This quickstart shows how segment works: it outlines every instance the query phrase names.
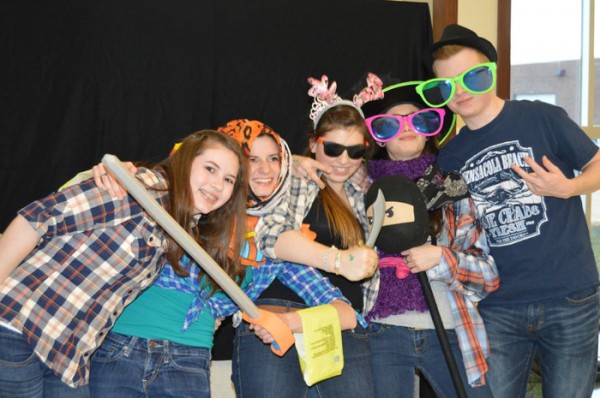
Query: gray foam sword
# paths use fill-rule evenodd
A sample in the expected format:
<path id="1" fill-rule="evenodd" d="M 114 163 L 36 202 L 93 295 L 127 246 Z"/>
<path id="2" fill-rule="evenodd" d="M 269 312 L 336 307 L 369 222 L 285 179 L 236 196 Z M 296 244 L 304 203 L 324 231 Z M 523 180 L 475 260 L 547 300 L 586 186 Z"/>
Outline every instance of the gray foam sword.
<path id="1" fill-rule="evenodd" d="M 277 342 L 271 346 L 272 351 L 282 356 L 293 343 L 294 338 L 287 326 L 275 316 L 265 311 L 259 310 L 256 306 L 240 288 L 214 260 L 170 215 L 147 191 L 143 184 L 130 173 L 116 156 L 107 153 L 102 159 L 102 163 L 139 203 L 147 212 L 195 261 L 210 276 L 250 319 L 245 319 L 263 326 L 270 332 Z"/>
<path id="2" fill-rule="evenodd" d="M 367 240 L 366 245 L 370 247 L 373 247 L 383 225 L 385 214 L 385 199 L 383 193 L 379 188 L 376 199 L 372 204 L 373 208 L 373 221 L 369 236 Z"/>

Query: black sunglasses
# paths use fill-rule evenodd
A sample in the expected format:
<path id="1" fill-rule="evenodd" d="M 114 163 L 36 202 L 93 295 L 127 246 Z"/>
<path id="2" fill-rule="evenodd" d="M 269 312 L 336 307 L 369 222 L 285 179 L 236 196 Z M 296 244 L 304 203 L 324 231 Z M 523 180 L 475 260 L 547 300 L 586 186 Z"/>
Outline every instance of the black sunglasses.
<path id="1" fill-rule="evenodd" d="M 366 149 L 367 145 L 361 144 L 349 146 L 345 146 L 334 142 L 325 141 L 323 137 L 317 138 L 317 142 L 321 143 L 324 147 L 324 152 L 326 156 L 333 157 L 340 157 L 345 150 L 349 158 L 355 160 L 360 159 L 364 157 L 366 153 Z"/>

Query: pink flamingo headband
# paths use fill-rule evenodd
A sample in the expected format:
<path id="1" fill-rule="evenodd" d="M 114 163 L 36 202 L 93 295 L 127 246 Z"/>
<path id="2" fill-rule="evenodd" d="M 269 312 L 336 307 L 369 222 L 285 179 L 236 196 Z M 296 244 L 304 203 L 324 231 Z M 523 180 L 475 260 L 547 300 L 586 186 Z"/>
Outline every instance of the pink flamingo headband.
<path id="1" fill-rule="evenodd" d="M 335 81 L 329 84 L 327 75 L 322 75 L 321 80 L 309 77 L 308 81 L 312 86 L 307 93 L 314 98 L 309 117 L 313 121 L 315 129 L 324 112 L 335 106 L 344 105 L 348 105 L 353 107 L 358 110 L 364 120 L 364 115 L 360 107 L 367 102 L 384 98 L 384 94 L 382 90 L 383 84 L 380 78 L 373 73 L 369 73 L 366 80 L 368 85 L 358 93 L 354 95 L 352 101 L 342 99 L 336 92 L 337 86 Z"/>

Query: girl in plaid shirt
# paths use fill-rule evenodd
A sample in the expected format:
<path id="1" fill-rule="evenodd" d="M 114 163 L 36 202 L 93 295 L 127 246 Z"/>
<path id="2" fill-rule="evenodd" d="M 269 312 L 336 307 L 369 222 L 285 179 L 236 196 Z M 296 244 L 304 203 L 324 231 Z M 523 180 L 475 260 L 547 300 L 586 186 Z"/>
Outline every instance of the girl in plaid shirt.
<path id="1" fill-rule="evenodd" d="M 120 200 L 97 188 L 93 180 L 86 180 L 33 203 L 22 209 L 0 239 L 0 314 L 0 396 L 33 396 L 88 397 L 89 364 L 91 355 L 102 342 L 124 308 L 155 280 L 168 260 L 178 274 L 186 274 L 185 265 L 178 262 L 184 252 L 146 213 L 130 196 Z M 204 130 L 187 136 L 178 152 L 151 169 L 140 168 L 137 176 L 161 205 L 197 240 L 231 277 L 240 280 L 245 276 L 238 259 L 243 235 L 247 179 L 243 155 L 236 141 L 216 131 Z M 208 348 L 194 354 L 193 366 L 200 372 L 208 373 Z M 160 342 L 146 341 L 148 347 L 159 353 Z M 228 255 L 227 245 L 232 246 L 234 255 Z M 214 288 L 214 283 L 207 279 L 206 283 Z M 214 331 L 214 321 L 207 326 Z"/>
<path id="2" fill-rule="evenodd" d="M 450 177 L 443 178 L 436 167 L 437 137 L 446 135 L 453 124 L 453 115 L 448 109 L 428 109 L 414 90 L 418 82 L 408 82 L 386 87 L 384 99 L 367 103 L 363 108 L 369 130 L 379 146 L 367 166 L 369 179 L 374 181 L 388 175 L 403 175 L 415 181 L 428 201 L 431 231 L 437 238 L 437 246 L 427 243 L 399 253 L 380 251 L 379 278 L 374 278 L 365 286 L 368 299 L 365 311 L 369 324 L 369 340 L 371 344 L 376 397 L 412 396 L 414 376 L 416 368 L 428 380 L 438 396 L 454 397 L 456 393 L 419 282 L 414 274 L 422 271 L 427 273 L 456 360 L 469 397 L 491 397 L 489 389 L 485 382 L 489 349 L 483 323 L 475 304 L 499 287 L 498 272 L 489 251 L 486 236 L 475 216 L 475 208 L 462 179 Z"/>

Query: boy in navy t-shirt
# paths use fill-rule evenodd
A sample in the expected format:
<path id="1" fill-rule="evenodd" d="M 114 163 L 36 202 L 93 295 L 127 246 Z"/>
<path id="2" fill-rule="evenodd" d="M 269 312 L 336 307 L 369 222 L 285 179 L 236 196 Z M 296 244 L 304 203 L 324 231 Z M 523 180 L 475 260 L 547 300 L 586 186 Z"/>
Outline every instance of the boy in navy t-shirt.
<path id="1" fill-rule="evenodd" d="M 481 302 L 479 308 L 487 329 L 491 351 L 488 381 L 495 398 L 512 398 L 525 396 L 528 375 L 536 352 L 540 357 L 544 397 L 590 397 L 596 373 L 599 307 L 598 290 L 599 280 L 588 229 L 579 195 L 590 193 L 600 188 L 600 150 L 570 118 L 562 108 L 536 101 L 505 101 L 494 93 L 497 54 L 493 45 L 470 30 L 459 25 L 448 25 L 440 40 L 425 50 L 424 61 L 437 77 L 422 84 L 417 90 L 430 106 L 446 105 L 463 119 L 466 125 L 440 152 L 438 161 L 444 170 L 460 170 L 477 207 L 477 214 L 488 235 L 492 255 L 496 261 L 501 279 L 500 288 Z M 574 170 L 582 173 L 575 177 Z"/>

